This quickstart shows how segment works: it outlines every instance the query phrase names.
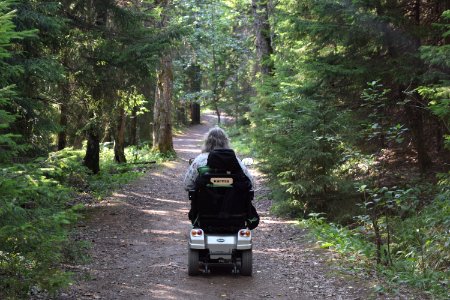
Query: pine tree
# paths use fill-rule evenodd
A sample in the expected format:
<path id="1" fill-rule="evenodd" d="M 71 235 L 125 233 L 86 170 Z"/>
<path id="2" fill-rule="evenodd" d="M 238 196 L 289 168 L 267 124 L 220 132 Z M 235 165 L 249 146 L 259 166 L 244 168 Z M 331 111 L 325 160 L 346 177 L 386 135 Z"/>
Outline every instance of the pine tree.
<path id="1" fill-rule="evenodd" d="M 17 156 L 20 151 L 25 149 L 27 145 L 19 144 L 20 135 L 16 133 L 12 133 L 10 127 L 12 123 L 17 119 L 13 109 L 14 100 L 17 96 L 15 89 L 15 85 L 11 83 L 11 77 L 17 76 L 23 72 L 22 68 L 14 65 L 9 62 L 9 58 L 13 55 L 12 44 L 14 40 L 22 39 L 26 37 L 30 37 L 34 35 L 34 31 L 22 32 L 15 31 L 15 26 L 12 20 L 16 16 L 12 9 L 13 1 L 2 1 L 0 4 L 0 65 L 0 149 L 0 162 L 8 162 L 13 157 Z"/>

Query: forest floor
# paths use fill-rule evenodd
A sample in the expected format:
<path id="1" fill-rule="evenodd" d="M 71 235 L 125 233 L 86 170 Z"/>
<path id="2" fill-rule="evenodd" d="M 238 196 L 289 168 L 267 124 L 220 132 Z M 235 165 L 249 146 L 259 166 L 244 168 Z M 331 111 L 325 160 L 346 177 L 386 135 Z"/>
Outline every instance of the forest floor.
<path id="1" fill-rule="evenodd" d="M 296 225 L 295 221 L 275 217 L 268 211 L 271 201 L 265 188 L 263 176 L 258 176 L 258 189 L 255 204 L 262 218 L 259 227 L 254 230 L 253 261 L 253 276 L 247 277 L 233 274 L 229 268 L 213 269 L 211 273 L 192 277 L 187 275 L 187 245 L 190 223 L 187 217 L 189 202 L 182 184 L 183 177 L 188 165 L 188 159 L 199 155 L 203 136 L 214 121 L 213 115 L 206 116 L 202 125 L 193 126 L 173 139 L 178 158 L 149 170 L 145 176 L 130 184 L 103 201 L 88 208 L 87 216 L 79 225 L 75 238 L 90 241 L 92 245 L 89 251 L 90 263 L 67 267 L 76 274 L 77 281 L 69 288 L 58 295 L 58 299 L 248 299 L 356 299 L 381 298 L 373 293 L 371 287 L 374 283 L 368 278 L 352 276 L 331 262 L 331 253 L 318 248 L 307 236 L 307 232 Z"/>

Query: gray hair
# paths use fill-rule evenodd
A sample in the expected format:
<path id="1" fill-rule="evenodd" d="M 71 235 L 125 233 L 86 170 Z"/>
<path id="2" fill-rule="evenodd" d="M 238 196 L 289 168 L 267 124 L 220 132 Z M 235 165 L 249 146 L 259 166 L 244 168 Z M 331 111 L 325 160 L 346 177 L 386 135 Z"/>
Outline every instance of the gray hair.
<path id="1" fill-rule="evenodd" d="M 215 126 L 209 130 L 206 136 L 204 145 L 202 151 L 203 152 L 210 152 L 215 149 L 230 149 L 229 140 L 228 136 L 227 135 L 224 130 L 217 126 Z"/>

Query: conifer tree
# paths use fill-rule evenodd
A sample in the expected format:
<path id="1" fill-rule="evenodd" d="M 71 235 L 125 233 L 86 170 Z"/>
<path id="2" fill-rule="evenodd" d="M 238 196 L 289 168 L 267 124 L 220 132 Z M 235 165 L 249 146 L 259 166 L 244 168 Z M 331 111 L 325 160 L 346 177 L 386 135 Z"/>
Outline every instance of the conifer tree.
<path id="1" fill-rule="evenodd" d="M 12 64 L 7 60 L 13 55 L 12 48 L 13 40 L 17 40 L 26 37 L 30 37 L 34 35 L 32 31 L 26 32 L 19 32 L 15 30 L 15 25 L 13 19 L 15 15 L 11 8 L 13 3 L 12 1 L 2 1 L 0 4 L 0 65 L 0 149 L 0 162 L 7 162 L 13 157 L 17 155 L 19 151 L 24 150 L 26 145 L 20 144 L 19 140 L 20 134 L 11 132 L 10 126 L 17 119 L 13 107 L 14 100 L 17 96 L 15 90 L 15 86 L 11 80 L 12 77 L 17 76 L 24 71 L 19 67 Z"/>
<path id="2" fill-rule="evenodd" d="M 173 88 L 173 77 L 172 56 L 171 49 L 166 49 L 167 52 L 162 55 L 157 73 L 157 81 L 155 95 L 153 126 L 153 148 L 163 153 L 168 153 L 173 152 L 172 126 Z M 163 10 L 159 23 L 159 27 L 163 29 L 167 27 L 169 23 L 169 10 L 170 0 L 163 0 L 158 3 Z"/>

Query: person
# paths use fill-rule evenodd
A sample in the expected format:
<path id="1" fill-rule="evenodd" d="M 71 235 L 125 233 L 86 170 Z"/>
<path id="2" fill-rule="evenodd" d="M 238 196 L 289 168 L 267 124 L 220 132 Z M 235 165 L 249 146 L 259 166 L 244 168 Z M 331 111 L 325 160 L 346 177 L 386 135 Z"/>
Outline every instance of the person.
<path id="1" fill-rule="evenodd" d="M 185 175 L 184 182 L 185 189 L 189 191 L 196 189 L 199 186 L 205 186 L 204 178 L 199 177 L 202 168 L 225 171 L 230 174 L 234 174 L 240 179 L 233 184 L 239 194 L 234 194 L 235 200 L 250 194 L 239 192 L 244 190 L 249 191 L 255 188 L 255 182 L 253 177 L 239 158 L 235 155 L 234 151 L 230 148 L 229 139 L 224 130 L 217 126 L 209 130 L 206 136 L 203 148 L 201 154 L 196 157 L 190 165 Z M 246 220 L 247 228 L 252 229 L 256 228 L 259 223 L 259 216 L 251 201 L 248 204 L 248 210 Z M 191 221 L 193 226 L 198 226 L 198 209 L 196 204 L 192 201 L 190 210 L 188 216 Z"/>
<path id="2" fill-rule="evenodd" d="M 256 188 L 253 176 L 251 175 L 249 171 L 239 158 L 234 155 L 234 151 L 230 149 L 229 139 L 225 131 L 219 127 L 215 126 L 209 130 L 206 136 L 202 150 L 202 153 L 197 156 L 193 161 L 189 167 L 185 175 L 184 181 L 184 185 L 186 190 L 191 190 L 195 188 L 195 184 L 196 180 L 199 175 L 198 168 L 204 167 L 208 165 L 208 159 L 211 152 L 215 151 L 215 153 L 219 152 L 223 152 L 224 154 L 228 154 L 231 152 L 236 159 L 239 165 L 235 166 L 230 165 L 231 168 L 235 167 L 236 168 L 240 167 L 246 177 L 250 180 L 252 189 Z"/>

